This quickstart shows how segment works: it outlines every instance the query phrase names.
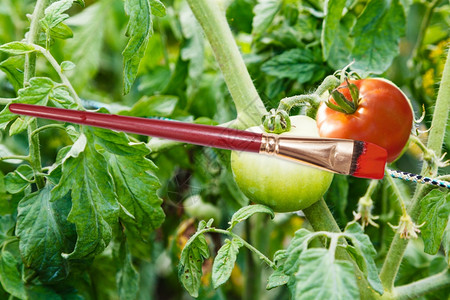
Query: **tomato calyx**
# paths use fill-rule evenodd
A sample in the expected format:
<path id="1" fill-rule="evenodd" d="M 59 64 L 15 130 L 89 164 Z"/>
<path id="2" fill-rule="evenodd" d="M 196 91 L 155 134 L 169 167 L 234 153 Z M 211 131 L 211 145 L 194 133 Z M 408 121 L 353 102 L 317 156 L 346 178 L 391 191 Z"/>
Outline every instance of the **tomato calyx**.
<path id="1" fill-rule="evenodd" d="M 354 84 L 349 82 L 347 78 L 345 80 L 347 84 L 342 86 L 338 87 L 330 92 L 331 96 L 335 103 L 334 103 L 329 100 L 324 103 L 329 107 L 329 108 L 342 113 L 349 114 L 353 114 L 357 110 L 360 100 L 359 95 L 359 91 L 358 87 Z M 348 89 L 351 96 L 351 100 L 348 100 L 344 95 L 344 94 L 339 91 L 339 89 Z"/>
<path id="2" fill-rule="evenodd" d="M 271 109 L 268 113 L 264 115 L 262 119 L 262 123 L 266 132 L 279 134 L 283 132 L 290 131 L 291 127 L 291 121 L 289 117 L 289 115 L 285 110 L 281 109 Z"/>

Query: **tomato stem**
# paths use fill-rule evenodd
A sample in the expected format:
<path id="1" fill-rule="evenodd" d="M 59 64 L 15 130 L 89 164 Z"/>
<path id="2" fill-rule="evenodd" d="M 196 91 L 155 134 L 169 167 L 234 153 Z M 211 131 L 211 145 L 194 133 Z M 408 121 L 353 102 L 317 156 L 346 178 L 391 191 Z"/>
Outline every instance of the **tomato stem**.
<path id="1" fill-rule="evenodd" d="M 262 116 L 267 112 L 259 96 L 240 53 L 227 21 L 224 9 L 218 5 L 218 1 L 204 0 L 187 0 L 189 6 L 202 27 L 218 62 L 228 88 L 236 107 L 238 117 L 237 121 L 244 124 L 248 127 L 260 125 Z"/>
<path id="2" fill-rule="evenodd" d="M 205 228 L 195 234 L 201 234 L 209 232 L 219 233 L 230 236 L 237 239 L 241 241 L 246 248 L 253 252 L 263 261 L 270 267 L 275 270 L 277 268 L 274 262 L 273 262 L 256 248 L 241 237 L 238 235 L 230 231 L 213 227 L 207 227 L 209 228 Z"/>
<path id="3" fill-rule="evenodd" d="M 415 299 L 427 293 L 447 287 L 450 285 L 450 272 L 446 269 L 439 273 L 434 275 L 412 283 L 398 287 L 394 289 L 394 294 L 397 300 Z"/>
<path id="4" fill-rule="evenodd" d="M 307 115 L 314 119 L 321 100 L 320 96 L 326 92 L 334 89 L 340 85 L 340 80 L 333 75 L 328 75 L 323 81 L 314 93 L 305 95 L 297 95 L 281 99 L 278 108 L 271 110 L 263 116 L 262 121 L 266 132 L 275 133 L 279 134 L 290 130 L 290 126 L 289 113 L 292 108 L 296 106 L 308 105 Z"/>
<path id="5" fill-rule="evenodd" d="M 43 188 L 45 184 L 44 178 L 38 174 L 42 173 L 42 167 L 40 150 L 39 145 L 39 136 L 31 134 L 38 128 L 37 119 L 33 119 L 30 123 L 27 130 L 29 147 L 29 155 L 31 158 L 30 164 L 35 174 L 36 184 L 39 189 Z M 39 21 L 43 17 L 46 6 L 47 6 L 48 0 L 37 0 L 31 19 L 30 28 L 26 36 L 27 43 L 35 44 L 39 35 L 40 27 Z M 36 64 L 36 53 L 29 53 L 25 55 L 24 78 L 24 84 L 26 83 L 35 76 Z"/>

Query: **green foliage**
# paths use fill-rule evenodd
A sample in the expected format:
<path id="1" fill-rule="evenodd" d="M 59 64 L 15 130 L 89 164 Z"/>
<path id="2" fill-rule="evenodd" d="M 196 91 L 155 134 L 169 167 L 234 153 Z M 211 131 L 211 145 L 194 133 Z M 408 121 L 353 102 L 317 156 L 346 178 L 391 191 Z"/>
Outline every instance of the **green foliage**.
<path id="1" fill-rule="evenodd" d="M 421 230 L 424 240 L 424 251 L 429 254 L 436 254 L 441 244 L 445 229 L 446 229 L 449 217 L 449 213 L 450 193 L 437 190 L 433 190 L 425 196 L 421 201 L 421 213 L 418 222 L 424 224 Z"/>
<path id="2" fill-rule="evenodd" d="M 186 244 L 181 253 L 178 275 L 183 285 L 192 297 L 198 297 L 198 291 L 200 287 L 201 281 L 200 281 L 202 274 L 202 264 L 205 258 L 206 259 L 210 257 L 209 250 L 206 240 L 204 236 L 201 232 L 197 232 L 196 234 L 192 236 Z M 198 230 L 204 229 L 206 227 L 206 223 L 204 221 L 199 224 Z"/>
<path id="3" fill-rule="evenodd" d="M 70 252 L 73 248 L 73 239 L 76 235 L 74 225 L 68 222 L 67 217 L 71 207 L 70 197 L 65 196 L 52 201 L 51 189 L 54 187 L 49 185 L 37 192 L 30 194 L 20 201 L 18 208 L 16 234 L 20 240 L 19 246 L 25 267 L 35 270 L 42 282 L 56 282 L 66 278 L 69 271 L 69 266 L 67 260 L 61 254 Z"/>
<path id="4" fill-rule="evenodd" d="M 212 279 L 214 288 L 217 288 L 228 280 L 231 275 L 234 265 L 236 261 L 236 257 L 239 251 L 239 248 L 243 246 L 242 242 L 238 239 L 234 238 L 231 240 L 226 239 L 224 245 L 220 248 L 214 261 L 212 272 Z"/>
<path id="5" fill-rule="evenodd" d="M 268 207 L 264 205 L 258 204 L 254 204 L 256 205 L 247 206 L 242 208 L 235 213 L 233 215 L 230 222 L 229 221 L 230 226 L 228 230 L 230 230 L 237 224 L 243 221 L 244 221 L 253 215 L 257 213 L 264 213 L 269 215 L 273 218 L 275 215 L 273 211 Z"/>
<path id="6" fill-rule="evenodd" d="M 355 45 L 352 54 L 355 60 L 355 64 L 353 68 L 357 71 L 379 74 L 385 71 L 391 64 L 393 59 L 399 52 L 398 48 L 399 38 L 405 34 L 404 28 L 405 20 L 404 9 L 399 0 L 389 1 L 379 1 L 371 0 L 357 20 L 355 24 L 352 32 L 356 37 L 354 41 Z"/>
<path id="7" fill-rule="evenodd" d="M 299 260 L 301 267 L 296 275 L 297 284 L 293 288 L 295 291 L 294 295 L 296 299 L 322 299 L 326 298 L 331 299 L 355 299 L 359 298 L 359 293 L 356 285 L 356 281 L 353 275 L 353 269 L 351 263 L 346 261 L 336 261 L 328 255 L 327 250 L 323 249 L 309 249 L 301 253 Z"/>
<path id="8" fill-rule="evenodd" d="M 158 0 L 125 0 L 125 11 L 131 17 L 127 29 L 127 35 L 131 38 L 123 52 L 124 62 L 124 94 L 129 93 L 132 84 L 136 78 L 139 64 L 145 53 L 149 38 L 153 32 L 153 25 L 152 14 L 159 16 L 165 16 L 165 6 Z"/>
<path id="9" fill-rule="evenodd" d="M 0 281 L 2 285 L 5 290 L 12 295 L 20 299 L 26 299 L 25 285 L 22 280 L 21 276 L 20 267 L 21 264 L 15 256 L 10 252 L 6 250 L 2 250 L 0 256 Z"/>

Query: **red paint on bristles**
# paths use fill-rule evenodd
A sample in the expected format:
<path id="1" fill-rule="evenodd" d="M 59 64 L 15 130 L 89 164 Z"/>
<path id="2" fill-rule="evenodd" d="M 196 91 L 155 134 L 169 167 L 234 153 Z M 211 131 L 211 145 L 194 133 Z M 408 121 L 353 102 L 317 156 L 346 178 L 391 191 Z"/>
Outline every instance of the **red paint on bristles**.
<path id="1" fill-rule="evenodd" d="M 357 159 L 357 163 L 355 171 L 352 175 L 356 177 L 376 179 L 381 179 L 384 177 L 386 160 L 387 160 L 387 151 L 383 148 L 377 145 L 372 143 L 364 142 L 364 146 L 362 152 Z"/>

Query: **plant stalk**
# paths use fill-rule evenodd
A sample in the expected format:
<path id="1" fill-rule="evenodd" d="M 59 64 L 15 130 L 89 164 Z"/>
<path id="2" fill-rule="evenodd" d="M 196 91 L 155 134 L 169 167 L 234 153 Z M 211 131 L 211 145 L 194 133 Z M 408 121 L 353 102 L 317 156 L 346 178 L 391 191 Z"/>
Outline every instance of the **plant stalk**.
<path id="1" fill-rule="evenodd" d="M 44 179 L 41 175 L 37 175 L 42 173 L 42 166 L 39 145 L 39 136 L 31 134 L 38 128 L 37 119 L 33 119 L 27 129 L 29 146 L 29 155 L 31 158 L 30 164 L 35 174 L 36 184 L 39 189 L 43 188 L 45 184 Z M 39 21 L 43 16 L 48 0 L 37 0 L 31 19 L 30 28 L 29 32 L 27 34 L 26 39 L 29 44 L 36 44 L 40 29 Z M 36 68 L 36 53 L 29 53 L 25 55 L 24 78 L 24 84 L 26 84 L 29 80 L 35 76 Z"/>
<path id="2" fill-rule="evenodd" d="M 438 157 L 441 153 L 441 149 L 445 134 L 447 120 L 450 107 L 450 58 L 448 53 L 439 90 L 433 115 L 433 119 L 427 145 L 429 149 L 435 152 Z M 401 239 L 399 233 L 396 233 L 390 247 L 380 273 L 380 278 L 385 290 L 392 291 L 394 287 L 394 282 L 401 262 L 409 240 Z M 417 218 L 420 211 L 420 201 L 424 195 L 425 189 L 423 185 L 418 185 L 410 205 L 408 208 L 408 213 L 414 222 Z M 424 164 L 422 167 L 421 175 L 434 177 L 437 173 L 437 166 L 432 166 L 429 168 Z"/>
<path id="3" fill-rule="evenodd" d="M 187 0 L 189 5 L 196 18 L 202 27 L 215 55 L 227 85 L 236 107 L 237 113 L 237 122 L 242 123 L 244 127 L 249 127 L 261 124 L 261 118 L 267 112 L 258 94 L 241 55 L 232 33 L 226 19 L 225 13 L 222 7 L 220 7 L 216 0 Z"/>
<path id="4" fill-rule="evenodd" d="M 442 272 L 434 275 L 412 283 L 398 287 L 394 289 L 394 294 L 397 300 L 401 300 L 414 299 L 419 297 L 427 293 L 450 286 L 450 271 L 447 269 Z"/>

